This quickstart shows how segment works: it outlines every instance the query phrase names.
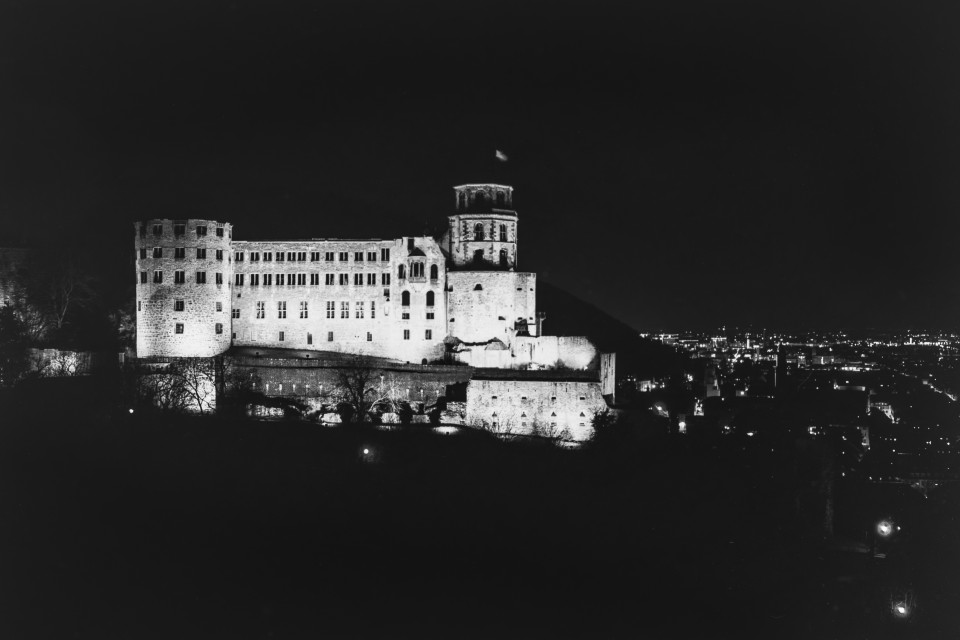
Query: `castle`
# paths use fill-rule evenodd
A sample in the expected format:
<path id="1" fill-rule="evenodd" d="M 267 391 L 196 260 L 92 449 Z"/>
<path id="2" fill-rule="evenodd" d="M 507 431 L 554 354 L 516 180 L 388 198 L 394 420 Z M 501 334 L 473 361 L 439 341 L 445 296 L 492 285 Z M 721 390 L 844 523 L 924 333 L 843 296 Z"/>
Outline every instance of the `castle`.
<path id="1" fill-rule="evenodd" d="M 605 407 L 601 395 L 612 393 L 613 357 L 601 356 L 586 337 L 541 336 L 542 316 L 537 313 L 536 273 L 517 271 L 519 224 L 511 186 L 485 183 L 454 186 L 454 208 L 442 237 L 409 236 L 393 239 L 234 240 L 231 223 L 208 220 L 149 219 L 135 224 L 137 357 L 211 357 L 232 349 L 235 357 L 265 356 L 275 362 L 264 383 L 266 393 L 299 393 L 322 384 L 315 371 L 281 362 L 333 352 L 364 355 L 399 364 L 459 363 L 487 373 L 469 381 L 475 390 L 505 381 L 524 381 L 523 402 L 539 394 L 547 398 L 543 422 L 557 425 L 558 395 L 572 397 L 569 424 L 583 432 L 587 413 Z M 528 371 L 558 368 L 593 372 L 593 389 L 584 391 L 583 375 L 565 392 L 557 391 L 560 378 L 538 379 Z M 468 402 L 471 421 L 498 426 L 505 421 L 496 404 L 485 398 Z M 442 371 L 431 393 L 419 385 L 420 398 L 443 396 Z M 521 407 L 515 411 L 517 427 L 528 427 L 528 413 Z M 491 398 L 509 399 L 502 391 Z"/>
<path id="2" fill-rule="evenodd" d="M 232 346 L 333 351 L 378 356 L 411 363 L 435 362 L 449 356 L 473 365 L 502 368 L 554 365 L 559 360 L 570 368 L 585 369 L 598 355 L 585 338 L 542 338 L 536 304 L 536 273 L 517 271 L 519 220 L 513 205 L 513 188 L 497 184 L 468 184 L 455 187 L 455 210 L 442 237 L 412 236 L 389 240 L 320 239 L 276 241 L 234 240 L 231 223 L 208 220 L 148 220 L 137 224 L 137 356 L 200 357 L 218 355 Z"/>

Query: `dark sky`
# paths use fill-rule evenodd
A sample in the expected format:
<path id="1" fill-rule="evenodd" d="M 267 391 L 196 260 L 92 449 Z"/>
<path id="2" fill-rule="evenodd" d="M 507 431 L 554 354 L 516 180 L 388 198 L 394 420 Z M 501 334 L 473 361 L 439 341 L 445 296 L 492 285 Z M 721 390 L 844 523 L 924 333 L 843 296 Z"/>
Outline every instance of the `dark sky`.
<path id="1" fill-rule="evenodd" d="M 69 219 L 98 234 L 97 251 L 133 251 L 130 222 L 139 218 L 200 216 L 232 221 L 238 238 L 385 237 L 421 233 L 451 212 L 454 184 L 497 179 L 514 185 L 521 224 L 521 265 L 643 330 L 753 323 L 761 327 L 960 326 L 960 253 L 957 248 L 960 162 L 960 3 L 666 1 L 644 2 L 301 2 L 203 1 L 132 2 L 0 0 L 0 233 L 17 233 L 19 219 L 36 231 Z M 510 154 L 506 165 L 493 162 L 495 148 Z"/>

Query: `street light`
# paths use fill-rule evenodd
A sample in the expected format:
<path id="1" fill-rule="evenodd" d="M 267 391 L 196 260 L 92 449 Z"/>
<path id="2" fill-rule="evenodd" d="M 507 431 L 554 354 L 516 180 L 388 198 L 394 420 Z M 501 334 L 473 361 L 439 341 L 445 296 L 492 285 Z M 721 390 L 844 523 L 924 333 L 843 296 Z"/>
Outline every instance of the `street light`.
<path id="1" fill-rule="evenodd" d="M 882 520 L 877 524 L 876 529 L 877 534 L 883 538 L 887 538 L 892 535 L 894 531 L 894 527 L 893 523 L 888 520 Z"/>

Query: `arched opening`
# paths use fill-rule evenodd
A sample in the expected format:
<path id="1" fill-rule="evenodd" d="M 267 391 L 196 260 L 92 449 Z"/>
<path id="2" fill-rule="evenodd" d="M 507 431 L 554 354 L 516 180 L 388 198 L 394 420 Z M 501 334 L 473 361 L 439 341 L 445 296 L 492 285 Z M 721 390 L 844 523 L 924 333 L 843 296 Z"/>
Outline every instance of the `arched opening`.
<path id="1" fill-rule="evenodd" d="M 486 199 L 486 195 L 483 191 L 479 191 L 474 194 L 474 203 L 476 207 L 482 207 L 485 203 Z"/>
<path id="2" fill-rule="evenodd" d="M 461 192 L 461 193 L 458 194 L 458 209 L 462 210 L 465 209 L 466 199 L 465 194 Z"/>
<path id="3" fill-rule="evenodd" d="M 405 307 L 410 306 L 410 291 L 403 291 L 401 295 L 401 305 Z"/>
<path id="4" fill-rule="evenodd" d="M 498 191 L 496 195 L 496 202 L 498 207 L 503 207 L 505 204 L 505 193 L 502 191 Z"/>
<path id="5" fill-rule="evenodd" d="M 499 229 L 499 238 L 501 242 L 507 242 L 507 226 L 504 224 L 500 224 Z"/>
<path id="6" fill-rule="evenodd" d="M 475 291 L 482 291 L 483 289 L 482 285 L 478 283 L 478 284 L 475 285 L 474 290 Z"/>
<path id="7" fill-rule="evenodd" d="M 506 249 L 501 249 L 499 253 L 499 259 L 500 265 L 505 267 L 508 266 L 508 255 Z"/>
<path id="8" fill-rule="evenodd" d="M 430 266 L 430 279 L 434 281 L 438 279 L 438 266 L 435 264 Z"/>
<path id="9" fill-rule="evenodd" d="M 406 275 L 405 265 L 401 264 L 398 268 L 398 278 L 401 279 L 405 279 Z"/>
<path id="10" fill-rule="evenodd" d="M 475 241 L 484 241 L 484 231 L 482 223 L 476 223 L 474 227 L 474 237 Z"/>
<path id="11" fill-rule="evenodd" d="M 433 307 L 435 303 L 435 295 L 433 291 L 428 291 L 426 295 L 426 306 Z"/>
<path id="12" fill-rule="evenodd" d="M 420 262 L 412 262 L 411 265 L 411 278 L 424 278 L 424 263 Z"/>

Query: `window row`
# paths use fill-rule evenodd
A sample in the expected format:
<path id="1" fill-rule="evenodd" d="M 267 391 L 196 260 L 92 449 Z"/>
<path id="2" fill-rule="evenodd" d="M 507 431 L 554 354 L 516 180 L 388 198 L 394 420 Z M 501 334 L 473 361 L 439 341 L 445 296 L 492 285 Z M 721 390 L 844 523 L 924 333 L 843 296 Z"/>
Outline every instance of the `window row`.
<path id="1" fill-rule="evenodd" d="M 349 319 L 351 315 L 351 303 L 347 301 L 341 301 L 338 308 L 336 301 L 326 301 L 326 319 L 334 319 L 338 317 L 338 310 L 340 319 Z M 353 306 L 353 318 L 362 319 L 368 318 L 375 319 L 377 310 L 376 301 L 369 301 L 369 306 L 366 301 L 354 301 Z M 255 319 L 266 319 L 268 312 L 266 301 L 257 301 L 255 305 Z M 296 312 L 300 319 L 309 319 L 309 301 L 300 301 Z M 287 301 L 277 301 L 276 305 L 277 319 L 287 319 Z M 240 318 L 240 309 L 233 309 L 233 318 Z"/>
<path id="2" fill-rule="evenodd" d="M 184 236 L 186 233 L 186 222 L 175 222 L 173 225 L 173 231 L 175 236 Z M 195 232 L 197 237 L 204 237 L 208 235 L 208 225 L 196 225 Z M 152 224 L 152 232 L 154 236 L 162 236 L 164 225 L 161 223 Z M 139 236 L 144 239 L 147 235 L 147 224 L 140 224 L 139 229 Z M 214 234 L 218 237 L 224 237 L 224 227 L 219 222 Z"/>
<path id="3" fill-rule="evenodd" d="M 484 224 L 477 222 L 473 228 L 473 241 L 483 241 L 488 239 L 492 241 L 508 242 L 508 229 L 506 224 L 499 224 L 499 229 L 495 221 L 490 224 L 489 232 L 487 232 Z M 467 222 L 465 220 L 462 225 L 462 235 L 465 239 L 469 237 Z"/>
<path id="4" fill-rule="evenodd" d="M 186 259 L 187 248 L 183 247 L 173 247 L 174 252 L 173 257 L 176 259 Z M 149 257 L 157 259 L 163 258 L 164 251 L 162 247 L 153 247 Z M 207 248 L 195 248 L 195 255 L 197 259 L 207 259 L 208 255 Z M 145 259 L 148 257 L 148 248 L 140 248 L 139 253 L 139 259 Z M 214 253 L 215 260 L 223 261 L 223 250 L 217 249 Z"/>
<path id="5" fill-rule="evenodd" d="M 378 253 L 375 249 L 366 251 L 342 251 L 338 252 L 330 251 L 323 252 L 317 251 L 290 251 L 284 252 L 234 251 L 234 259 L 238 262 L 243 262 L 248 255 L 251 262 L 263 261 L 268 262 L 305 262 L 309 252 L 309 261 L 314 262 L 321 261 L 321 254 L 323 261 L 330 262 L 336 261 L 345 262 L 350 261 L 351 253 L 355 262 L 376 262 L 378 258 Z M 380 248 L 379 255 L 379 260 L 385 262 L 390 261 L 390 248 Z"/>
<path id="6" fill-rule="evenodd" d="M 424 278 L 425 270 L 425 263 L 417 261 L 410 264 L 409 277 L 415 279 L 420 278 Z M 438 266 L 435 264 L 430 266 L 430 279 L 434 281 L 438 280 L 439 274 Z M 398 267 L 398 279 L 406 279 L 407 275 L 407 270 L 406 265 L 400 264 Z"/>
<path id="7" fill-rule="evenodd" d="M 186 272 L 178 270 L 174 272 L 174 284 L 186 284 Z M 207 271 L 199 271 L 195 273 L 194 282 L 197 284 L 207 284 Z M 164 281 L 164 272 L 161 270 L 154 270 L 152 282 L 155 284 L 162 284 Z M 139 284 L 147 284 L 149 275 L 147 271 L 140 271 L 139 276 Z M 223 274 L 217 271 L 214 275 L 214 283 L 218 285 L 223 285 Z"/>
<path id="8" fill-rule="evenodd" d="M 287 274 L 279 273 L 247 274 L 237 273 L 235 277 L 234 285 L 243 286 L 249 282 L 249 286 L 306 286 L 309 277 L 309 286 L 320 286 L 320 276 L 324 275 L 324 284 L 328 286 L 337 285 L 346 286 L 351 284 L 351 279 L 354 286 L 376 286 L 378 273 L 361 273 L 347 274 L 293 273 Z M 380 275 L 380 285 L 389 286 L 391 281 L 391 274 L 384 273 Z"/>

